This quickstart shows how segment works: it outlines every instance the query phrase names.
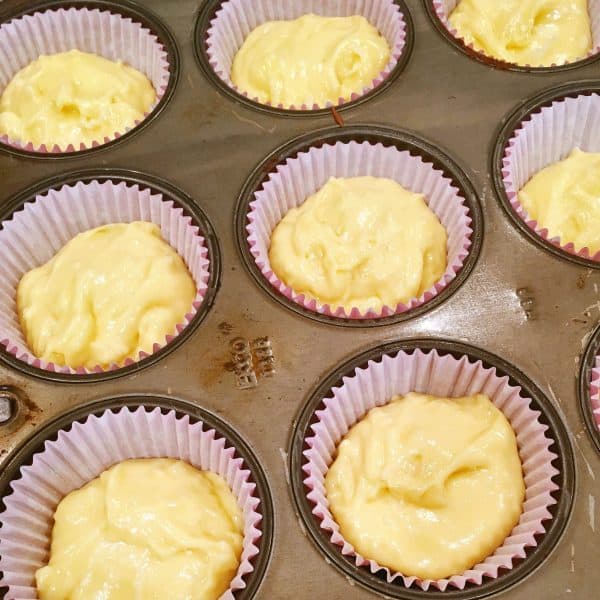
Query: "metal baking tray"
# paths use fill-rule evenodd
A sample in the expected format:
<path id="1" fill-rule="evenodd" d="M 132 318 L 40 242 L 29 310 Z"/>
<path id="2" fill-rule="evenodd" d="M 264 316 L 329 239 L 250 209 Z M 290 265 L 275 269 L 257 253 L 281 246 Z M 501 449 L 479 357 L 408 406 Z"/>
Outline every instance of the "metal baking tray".
<path id="1" fill-rule="evenodd" d="M 214 228 L 214 254 L 220 256 L 221 269 L 208 312 L 173 350 L 111 379 L 96 376 L 85 382 L 65 382 L 20 369 L 18 363 L 0 359 L 0 421 L 1 486 L 4 491 L 15 470 L 64 419 L 63 412 L 73 410 L 72 419 L 107 406 L 146 403 L 179 409 L 193 403 L 196 416 L 221 425 L 256 464 L 265 514 L 264 560 L 257 564 L 257 575 L 240 598 L 345 600 L 383 595 L 401 598 L 475 598 L 493 595 L 514 600 L 595 598 L 600 585 L 595 552 L 600 524 L 597 499 L 600 455 L 586 426 L 585 379 L 589 372 L 590 351 L 585 355 L 586 344 L 600 318 L 600 270 L 584 261 L 568 260 L 552 249 L 534 242 L 514 221 L 494 187 L 496 141 L 504 136 L 503 128 L 532 97 L 542 102 L 549 88 L 568 85 L 600 87 L 600 63 L 588 59 L 575 68 L 535 71 L 496 68 L 476 60 L 446 38 L 432 21 L 428 0 L 399 3 L 411 16 L 410 54 L 385 89 L 334 114 L 329 111 L 291 116 L 280 111 L 261 110 L 220 89 L 214 77 L 208 77 L 196 39 L 202 32 L 202 22 L 215 8 L 215 0 L 145 0 L 138 5 L 120 4 L 153 26 L 156 17 L 163 23 L 176 76 L 160 111 L 141 128 L 105 147 L 75 156 L 43 158 L 0 149 L 0 215 L 6 216 L 44 181 L 71 181 L 80 170 L 140 180 L 177 194 L 180 202 L 196 204 Z M 497 584 L 462 591 L 416 593 L 398 586 L 388 589 L 354 572 L 355 568 L 328 555 L 302 503 L 297 461 L 299 437 L 311 407 L 346 370 L 383 350 L 433 345 L 448 352 L 466 351 L 461 345 L 523 386 L 565 434 L 559 437 L 565 468 L 560 486 L 566 499 L 556 511 L 551 543 L 543 544 Z M 315 140 L 357 133 L 370 140 L 391 128 L 400 144 L 420 144 L 466 186 L 473 211 L 480 222 L 469 269 L 438 302 L 397 319 L 351 327 L 312 317 L 278 299 L 260 281 L 239 239 L 249 192 L 279 158 Z M 239 388 L 231 353 L 268 336 L 275 361 L 275 373 Z M 5 0 L 0 5 L 0 20 L 30 8 L 31 1 Z M 86 4 L 107 7 L 106 0 Z"/>

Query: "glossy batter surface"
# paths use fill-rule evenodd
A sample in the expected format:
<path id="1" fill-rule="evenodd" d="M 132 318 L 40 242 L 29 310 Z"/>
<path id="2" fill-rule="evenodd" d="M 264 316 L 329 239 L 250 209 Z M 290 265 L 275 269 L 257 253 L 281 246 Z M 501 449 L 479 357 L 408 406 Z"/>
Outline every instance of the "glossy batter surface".
<path id="1" fill-rule="evenodd" d="M 435 214 L 426 204 L 422 195 L 410 192 L 391 179 L 366 177 L 332 178 L 318 191 L 297 208 L 290 210 L 273 231 L 269 254 L 271 265 L 275 274 L 296 292 L 316 298 L 320 303 L 343 307 L 349 311 L 354 307 L 379 310 L 385 305 L 392 307 L 418 297 L 442 277 L 447 265 L 447 233 Z"/>
<path id="2" fill-rule="evenodd" d="M 231 75 L 232 82 L 251 98 L 257 98 L 260 102 L 278 105 L 299 107 L 305 104 L 310 107 L 314 104 L 324 106 L 329 102 L 337 104 L 340 98 L 349 99 L 353 93 L 361 93 L 380 73 L 388 63 L 390 56 L 390 47 L 386 40 L 363 16 L 337 17 L 325 17 L 309 14 L 294 20 L 284 21 L 270 21 L 259 26 L 249 34 L 234 58 Z"/>
<path id="3" fill-rule="evenodd" d="M 351 429 L 339 445 L 336 458 L 327 473 L 325 483 L 330 509 L 344 536 L 361 555 L 408 576 L 437 579 L 461 573 L 493 553 L 500 546 L 519 520 L 524 498 L 524 480 L 514 432 L 504 416 L 485 395 L 447 399 L 409 392 L 405 397 L 396 397 L 387 405 L 375 408 Z"/>
<path id="4" fill-rule="evenodd" d="M 215 600 L 227 589 L 239 566 L 243 539 L 243 516 L 230 489 L 221 477 L 213 473 L 201 471 L 182 461 L 171 459 L 135 459 L 116 464 L 80 489 L 69 494 L 59 503 L 55 515 L 49 564 L 36 572 L 37 587 L 40 600 Z"/>
<path id="5" fill-rule="evenodd" d="M 157 226 L 147 221 L 106 225 L 81 233 L 67 243 L 48 263 L 30 271 L 22 277 L 17 290 L 17 306 L 20 320 L 28 345 L 36 356 L 59 365 L 93 368 L 98 365 L 105 367 L 113 363 L 121 364 L 127 357 L 137 359 L 140 351 L 150 353 L 155 342 L 164 345 L 166 336 L 175 332 L 177 324 L 183 323 L 185 315 L 191 310 L 196 291 L 194 282 L 183 260 L 162 238 Z"/>
<path id="6" fill-rule="evenodd" d="M 558 65 L 585 57 L 592 48 L 591 26 L 587 0 L 461 0 L 450 16 L 449 21 L 452 28 L 456 30 L 459 36 L 476 49 L 490 56 L 519 65 L 544 66 Z"/>
<path id="7" fill-rule="evenodd" d="M 543 169 L 533 176 L 519 192 L 518 197 L 530 217 L 536 220 L 540 227 L 548 229 L 550 238 L 559 237 L 563 245 L 572 242 L 577 251 L 587 247 L 592 255 L 600 250 L 600 153 L 588 153 L 575 148 L 567 158 Z"/>
<path id="8" fill-rule="evenodd" d="M 143 74 L 130 66 L 92 54 L 72 50 L 67 52 L 40 57 L 15 75 L 0 96 L 0 135 L 7 134 L 10 139 L 26 143 L 31 141 L 36 148 L 44 144 L 49 148 L 57 145 L 64 150 L 71 144 L 78 150 L 81 143 L 90 146 L 94 141 L 102 143 L 105 137 L 113 138 L 115 133 L 123 133 L 144 117 L 156 100 L 156 93 L 149 79 Z"/>

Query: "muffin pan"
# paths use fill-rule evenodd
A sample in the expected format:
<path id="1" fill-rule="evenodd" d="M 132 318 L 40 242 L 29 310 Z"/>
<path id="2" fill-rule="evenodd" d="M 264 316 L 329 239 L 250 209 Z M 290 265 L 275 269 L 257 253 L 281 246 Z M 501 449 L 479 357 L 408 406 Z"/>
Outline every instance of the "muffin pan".
<path id="1" fill-rule="evenodd" d="M 490 67 L 454 48 L 439 35 L 427 13 L 427 1 L 406 0 L 407 20 L 412 23 L 414 47 L 401 73 L 365 97 L 332 111 L 309 112 L 300 119 L 271 107 L 256 106 L 229 90 L 216 90 L 214 77 L 199 67 L 194 50 L 205 41 L 194 33 L 197 21 L 221 4 L 210 0 L 145 0 L 142 7 L 126 1 L 118 4 L 142 15 L 149 11 L 174 35 L 173 53 L 182 55 L 177 88 L 159 118 L 148 118 L 141 128 L 98 150 L 60 158 L 41 158 L 0 148 L 0 216 L 4 220 L 39 190 L 90 177 L 131 180 L 171 196 L 204 225 L 213 224 L 214 236 L 201 226 L 222 276 L 212 283 L 213 301 L 196 328 L 190 325 L 163 352 L 109 375 L 73 376 L 88 381 L 78 386 L 56 374 L 35 371 L 7 355 L 0 362 L 0 480 L 3 491 L 44 442 L 71 421 L 128 403 L 150 405 L 189 413 L 220 430 L 245 455 L 266 507 L 272 494 L 272 516 L 263 512 L 265 533 L 253 576 L 235 598 L 283 598 L 343 600 L 384 596 L 400 598 L 531 598 L 593 598 L 600 584 L 593 550 L 599 525 L 598 481 L 600 458 L 578 405 L 578 372 L 591 363 L 582 354 L 599 318 L 600 271 L 591 262 L 541 242 L 533 231 L 526 237 L 502 197 L 497 170 L 499 149 L 532 106 L 529 98 L 544 103 L 558 96 L 600 89 L 597 66 L 586 61 L 553 72 L 531 73 Z M 544 535 L 507 571 L 478 585 L 422 589 L 387 580 L 346 559 L 320 535 L 305 499 L 297 445 L 315 401 L 359 360 L 417 345 L 453 354 L 471 354 L 504 374 L 531 399 L 554 442 L 559 488 Z M 340 326 L 295 304 L 282 303 L 246 251 L 246 217 L 249 198 L 281 161 L 323 137 L 342 141 L 357 136 L 364 140 L 400 145 L 417 155 L 424 153 L 451 178 L 463 194 L 473 218 L 473 244 L 462 270 L 444 291 L 423 306 L 377 323 L 363 322 L 354 327 Z M 25 0 L 4 0 L 0 5 L 2 19 L 31 7 Z M 235 385 L 243 375 L 246 390 Z M 64 5 L 102 4 L 71 1 Z"/>

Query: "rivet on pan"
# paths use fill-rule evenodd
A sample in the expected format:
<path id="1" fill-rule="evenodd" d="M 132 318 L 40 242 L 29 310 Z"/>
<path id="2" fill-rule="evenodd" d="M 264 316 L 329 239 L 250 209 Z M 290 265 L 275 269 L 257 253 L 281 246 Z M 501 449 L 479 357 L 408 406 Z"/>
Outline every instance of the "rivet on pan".
<path id="1" fill-rule="evenodd" d="M 18 395 L 8 387 L 0 387 L 0 425 L 4 425 L 13 419 L 16 415 L 18 408 Z"/>

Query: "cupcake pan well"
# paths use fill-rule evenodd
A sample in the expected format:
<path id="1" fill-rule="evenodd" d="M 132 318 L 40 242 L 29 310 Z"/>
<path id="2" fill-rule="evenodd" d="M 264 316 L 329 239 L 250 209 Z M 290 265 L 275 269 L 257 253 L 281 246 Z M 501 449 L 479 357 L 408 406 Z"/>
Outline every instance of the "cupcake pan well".
<path id="1" fill-rule="evenodd" d="M 471 346 L 447 340 L 414 339 L 376 347 L 350 359 L 322 379 L 298 414 L 289 448 L 289 465 L 294 501 L 310 536 L 326 558 L 345 574 L 371 590 L 393 598 L 443 597 L 447 595 L 466 599 L 484 597 L 507 589 L 529 574 L 545 560 L 559 541 L 569 520 L 575 492 L 574 457 L 568 433 L 553 405 L 524 374 L 494 355 Z M 438 581 L 420 580 L 407 574 L 396 573 L 359 554 L 343 537 L 329 510 L 324 489 L 324 477 L 338 443 L 352 426 L 365 416 L 370 408 L 384 405 L 395 395 L 403 395 L 411 391 L 451 397 L 485 393 L 510 421 L 517 438 L 526 487 L 525 499 L 520 520 L 504 543 L 490 556 L 468 571 Z"/>
<path id="2" fill-rule="evenodd" d="M 600 325 L 593 332 L 588 341 L 580 360 L 580 365 L 578 386 L 580 409 L 589 434 L 598 452 L 600 452 Z"/>
<path id="3" fill-rule="evenodd" d="M 600 268 L 600 252 L 593 256 L 585 249 L 575 249 L 569 241 L 550 237 L 547 230 L 529 217 L 517 197 L 518 192 L 532 176 L 545 167 L 565 158 L 574 147 L 590 152 L 599 152 L 600 118 L 600 81 L 583 81 L 548 89 L 527 100 L 508 115 L 496 139 L 493 152 L 492 175 L 496 192 L 506 213 L 521 232 L 543 249 L 572 262 L 595 269 Z"/>
<path id="4" fill-rule="evenodd" d="M 0 14 L 0 94 L 15 74 L 40 56 L 76 49 L 101 56 L 114 61 L 122 61 L 146 75 L 154 87 L 156 98 L 148 113 L 125 131 L 110 132 L 104 139 L 95 140 L 89 145 L 61 147 L 57 145 L 34 145 L 30 140 L 14 140 L 5 135 L 0 136 L 0 148 L 13 154 L 46 158 L 57 158 L 94 151 L 114 145 L 140 131 L 159 115 L 173 94 L 179 74 L 179 51 L 171 32 L 154 14 L 134 3 L 103 0 L 68 2 L 61 0 L 47 0 L 40 2 L 28 3 L 21 7 L 18 3 L 6 4 L 6 12 Z"/>
<path id="5" fill-rule="evenodd" d="M 35 570 L 47 562 L 53 514 L 57 504 L 69 492 L 78 489 L 118 462 L 132 458 L 174 458 L 188 462 L 197 468 L 213 472 L 224 478 L 235 496 L 244 518 L 244 543 L 239 567 L 230 587 L 219 599 L 250 598 L 259 586 L 270 557 L 273 526 L 272 501 L 264 473 L 257 458 L 244 440 L 231 427 L 209 412 L 176 399 L 157 396 L 123 396 L 95 402 L 65 413 L 25 440 L 9 459 L 9 464 L 0 477 L 3 499 L 0 521 L 3 533 L 0 539 L 0 565 L 3 586 L 7 586 L 7 599 L 33 600 L 37 598 L 34 582 Z M 20 526 L 24 519 L 31 523 L 31 532 Z M 73 460 L 80 464 L 74 468 Z"/>
<path id="6" fill-rule="evenodd" d="M 108 381 L 93 374 L 85 385 L 45 380 L 42 373 L 17 368 L 17 364 L 0 360 L 0 422 L 4 413 L 4 385 L 17 393 L 18 414 L 0 427 L 0 477 L 11 472 L 10 453 L 32 434 L 42 432 L 56 417 L 96 399 L 141 392 L 180 397 L 219 416 L 239 432 L 257 455 L 275 499 L 273 552 L 260 588 L 253 588 L 248 597 L 305 600 L 365 600 L 384 596 L 328 563 L 314 543 L 293 502 L 285 460 L 294 423 L 310 394 L 337 367 L 366 349 L 413 338 L 458 340 L 494 353 L 528 376 L 557 409 L 575 448 L 575 467 L 564 470 L 577 481 L 572 517 L 550 555 L 544 559 L 541 545 L 522 563 L 525 576 L 491 597 L 503 600 L 595 598 L 600 582 L 594 551 L 600 523 L 600 459 L 578 406 L 576 379 L 581 354 L 597 322 L 600 270 L 565 259 L 526 240 L 498 202 L 491 176 L 491 156 L 508 112 L 552 86 L 598 84 L 597 63 L 547 75 L 531 74 L 490 68 L 458 53 L 433 28 L 422 0 L 405 0 L 415 27 L 415 46 L 405 70 L 381 94 L 339 111 L 347 129 L 335 126 L 331 112 L 294 119 L 254 110 L 219 93 L 195 64 L 192 32 L 198 12 L 206 3 L 195 0 L 143 0 L 135 8 L 153 12 L 173 34 L 183 68 L 172 100 L 158 119 L 126 142 L 69 158 L 40 160 L 0 152 L 0 216 L 11 214 L 24 191 L 51 176 L 56 186 L 81 170 L 126 175 L 166 191 L 168 181 L 181 190 L 192 208 L 199 206 L 213 225 L 222 263 L 219 291 L 201 324 L 173 352 L 145 368 L 141 364 Z M 338 327 L 292 311 L 261 288 L 238 250 L 238 226 L 233 223 L 240 191 L 252 173 L 258 186 L 281 160 L 275 149 L 295 149 L 300 136 L 351 135 L 355 126 L 366 129 L 363 138 L 377 143 L 382 129 L 427 142 L 465 175 L 481 204 L 484 233 L 478 259 L 467 279 L 442 302 L 404 320 L 384 322 L 382 327 Z M 271 378 L 259 376 L 257 388 L 238 389 L 230 344 L 238 336 L 251 343 L 259 337 L 270 337 L 276 371 Z M 405 598 L 460 598 L 465 590 L 431 588 L 426 592 L 414 587 L 402 591 Z M 0 14 L 28 10 L 32 3 L 25 0 L 2 0 Z M 466 591 L 473 597 L 489 597 L 489 588 L 474 587 Z M 535 570 L 529 567 L 537 555 L 541 563 Z M 508 582 L 509 572 L 496 579 Z"/>
<path id="7" fill-rule="evenodd" d="M 441 304 L 466 281 L 477 260 L 483 237 L 482 209 L 469 179 L 458 165 L 440 149 L 410 133 L 389 128 L 365 126 L 349 126 L 341 130 L 337 128 L 322 130 L 300 137 L 277 149 L 255 168 L 240 194 L 236 211 L 236 231 L 239 250 L 246 266 L 259 285 L 275 299 L 293 311 L 322 322 L 351 327 L 386 325 L 415 317 Z M 380 312 L 360 313 L 357 308 L 346 312 L 341 307 L 323 306 L 286 286 L 271 270 L 268 259 L 269 239 L 273 229 L 289 209 L 300 204 L 324 185 L 330 176 L 348 177 L 362 175 L 392 178 L 411 191 L 424 194 L 427 202 L 448 232 L 448 266 L 443 277 L 420 297 L 395 307 L 386 307 Z"/>
<path id="8" fill-rule="evenodd" d="M 324 16 L 348 16 L 360 14 L 379 30 L 389 44 L 391 54 L 389 62 L 378 76 L 360 92 L 354 94 L 348 99 L 341 99 L 333 104 L 339 110 L 358 105 L 377 95 L 386 89 L 398 78 L 410 59 L 413 45 L 414 31 L 409 9 L 403 0 L 348 0 L 344 2 L 323 2 L 317 0 L 209 0 L 199 10 L 194 31 L 194 49 L 199 66 L 208 79 L 224 94 L 258 111 L 291 116 L 313 116 L 329 112 L 330 106 L 313 105 L 289 106 L 264 104 L 249 96 L 233 84 L 230 77 L 231 65 L 237 51 L 249 33 L 258 26 L 267 21 L 294 19 L 311 12 Z"/>
<path id="9" fill-rule="evenodd" d="M 468 56 L 484 64 L 497 68 L 519 72 L 538 74 L 561 72 L 579 68 L 592 63 L 600 57 L 600 2 L 596 0 L 589 0 L 588 5 L 592 34 L 592 49 L 587 55 L 579 59 L 565 64 L 544 66 L 534 65 L 518 65 L 500 60 L 475 49 L 471 44 L 467 44 L 464 39 L 459 36 L 449 23 L 448 18 L 461 0 L 424 0 L 426 8 L 433 25 L 444 38 L 453 46 Z"/>
<path id="10" fill-rule="evenodd" d="M 206 316 L 215 298 L 220 274 L 220 262 L 218 244 L 210 223 L 202 211 L 183 192 L 163 181 L 131 172 L 115 170 L 94 170 L 77 172 L 42 182 L 14 199 L 10 208 L 1 215 L 0 246 L 3 256 L 2 307 L 0 311 L 0 358 L 19 369 L 43 378 L 59 381 L 86 382 L 123 376 L 151 364 L 172 351 L 188 337 Z M 18 281 L 28 271 L 46 263 L 75 235 L 102 225 L 121 222 L 126 223 L 138 220 L 152 222 L 160 227 L 162 237 L 181 255 L 194 281 L 197 292 L 189 311 L 173 333 L 162 340 L 157 340 L 151 353 L 142 353 L 133 360 L 128 359 L 121 365 L 114 364 L 105 369 L 99 367 L 88 369 L 56 365 L 40 360 L 29 349 L 19 324 L 15 298 Z"/>

